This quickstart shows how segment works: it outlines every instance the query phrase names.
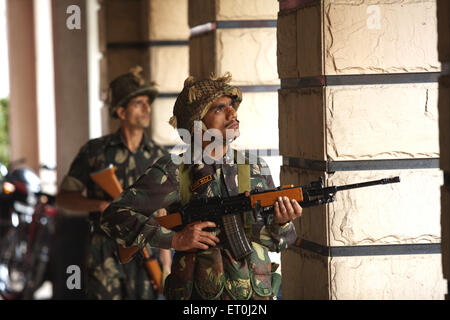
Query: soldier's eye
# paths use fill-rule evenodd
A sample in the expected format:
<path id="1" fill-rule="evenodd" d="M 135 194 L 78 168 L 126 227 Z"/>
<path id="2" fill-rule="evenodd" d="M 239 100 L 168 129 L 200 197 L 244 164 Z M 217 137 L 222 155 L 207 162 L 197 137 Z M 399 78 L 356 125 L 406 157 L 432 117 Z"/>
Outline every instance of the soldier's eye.
<path id="1" fill-rule="evenodd" d="M 224 105 L 222 104 L 217 106 L 216 107 L 215 112 L 218 113 L 223 111 L 224 107 Z"/>

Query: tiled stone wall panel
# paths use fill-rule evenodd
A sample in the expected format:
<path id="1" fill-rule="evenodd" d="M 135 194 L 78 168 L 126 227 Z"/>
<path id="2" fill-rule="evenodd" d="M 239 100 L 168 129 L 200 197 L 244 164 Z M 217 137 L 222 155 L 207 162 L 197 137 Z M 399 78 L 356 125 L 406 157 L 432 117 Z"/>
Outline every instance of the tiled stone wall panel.
<path id="1" fill-rule="evenodd" d="M 215 55 L 216 51 L 215 42 L 216 32 L 209 32 L 204 34 L 189 38 L 189 74 L 197 78 L 204 78 L 208 77 L 212 72 L 216 72 L 215 65 Z"/>
<path id="2" fill-rule="evenodd" d="M 447 289 L 442 274 L 441 256 L 437 254 L 419 255 L 383 256 L 348 257 L 342 257 L 332 258 L 330 264 L 331 294 L 331 299 L 336 300 L 399 300 L 442 300 Z"/>
<path id="3" fill-rule="evenodd" d="M 183 87 L 184 81 L 189 75 L 189 46 L 158 46 L 150 48 L 150 68 L 151 80 L 156 81 L 159 92 L 174 92 L 179 93 Z"/>
<path id="4" fill-rule="evenodd" d="M 450 280 L 450 218 L 450 186 L 442 186 L 441 189 L 441 238 L 442 261 L 443 269 L 443 274 L 445 279 Z"/>
<path id="5" fill-rule="evenodd" d="M 106 13 L 107 26 L 106 37 L 108 43 L 115 42 L 134 42 L 146 40 L 145 24 L 141 18 L 146 10 L 146 3 L 142 0 L 107 0 L 109 1 L 104 1 Z M 134 16 L 134 19 L 129 18 Z"/>
<path id="6" fill-rule="evenodd" d="M 297 11 L 297 51 L 298 49 L 297 57 L 298 65 L 297 69 L 300 77 L 318 76 L 323 74 L 323 64 L 322 41 L 322 30 L 321 26 L 322 22 L 321 7 L 318 3 L 317 5 L 305 7 Z"/>
<path id="7" fill-rule="evenodd" d="M 450 173 L 450 76 L 441 76 L 440 80 L 439 91 L 439 132 L 440 154 L 440 168 Z"/>
<path id="8" fill-rule="evenodd" d="M 408 84 L 406 85 L 348 86 L 344 87 L 327 87 L 327 98 L 326 124 L 327 132 L 327 155 L 330 160 L 373 159 L 410 158 L 439 157 L 439 141 L 437 100 L 437 84 Z"/>
<path id="9" fill-rule="evenodd" d="M 446 0 L 437 0 L 437 8 L 438 30 L 438 48 L 439 60 L 443 62 L 446 61 L 450 61 L 450 1 Z"/>
<path id="10" fill-rule="evenodd" d="M 382 179 L 389 177 L 400 176 L 401 183 L 375 186 L 338 192 L 335 201 L 329 205 L 330 233 L 330 246 L 343 246 L 385 244 L 420 243 L 439 243 L 441 235 L 440 228 L 440 187 L 443 182 L 443 176 L 441 171 L 437 169 L 427 169 L 417 170 L 356 171 L 348 172 L 337 172 L 328 177 L 328 185 L 342 185 Z"/>
<path id="11" fill-rule="evenodd" d="M 303 208 L 302 217 L 294 222 L 296 228 L 297 234 L 300 238 L 315 242 L 324 246 L 328 246 L 328 238 L 327 234 L 328 226 L 327 205 Z M 317 181 L 319 177 L 322 177 L 325 181 L 327 177 L 325 173 L 304 170 L 282 166 L 280 175 L 281 185 L 286 185 L 290 184 L 302 186 L 307 184 L 313 181 Z"/>
<path id="12" fill-rule="evenodd" d="M 189 0 L 188 5 L 188 23 L 191 28 L 199 25 L 215 21 L 216 13 L 215 8 L 216 4 L 214 0 Z"/>
<path id="13" fill-rule="evenodd" d="M 167 145 L 172 146 L 182 142 L 182 141 L 177 132 L 169 123 L 169 119 L 173 114 L 173 107 L 176 99 L 168 98 L 157 98 L 151 106 L 152 110 L 151 117 L 151 135 L 153 140 L 158 144 L 163 145 Z"/>
<path id="14" fill-rule="evenodd" d="M 240 85 L 279 84 L 277 69 L 276 46 L 276 28 L 251 28 L 249 29 L 220 29 L 216 31 L 216 70 L 219 75 L 229 71 L 233 74 L 233 83 Z"/>
<path id="15" fill-rule="evenodd" d="M 117 77 L 125 73 L 129 72 L 130 68 L 140 65 L 143 69 L 144 76 L 147 78 L 149 77 L 149 53 L 148 49 L 109 49 L 107 58 L 108 60 L 108 84 Z"/>
<path id="16" fill-rule="evenodd" d="M 281 271 L 283 275 L 289 275 L 288 277 L 284 276 L 282 284 L 282 296 L 284 300 L 314 299 L 319 300 L 325 300 L 329 299 L 328 262 L 328 257 L 324 257 L 304 250 L 299 251 L 289 250 L 283 251 L 281 255 Z"/>
<path id="17" fill-rule="evenodd" d="M 277 1 L 273 0 L 215 0 L 216 4 L 216 16 L 217 20 L 264 20 L 277 19 L 277 14 L 279 6 Z"/>
<path id="18" fill-rule="evenodd" d="M 189 25 L 192 27 L 202 24 L 222 20 L 265 20 L 276 19 L 278 10 L 278 2 L 273 0 L 189 0 Z"/>
<path id="19" fill-rule="evenodd" d="M 184 40 L 189 38 L 188 14 L 187 16 L 188 8 L 188 0 L 147 0 L 149 3 L 150 12 L 149 21 L 149 36 L 150 40 Z"/>
<path id="20" fill-rule="evenodd" d="M 297 12 L 294 11 L 287 14 L 280 14 L 278 18 L 277 29 L 277 51 L 278 73 L 280 78 L 294 78 L 298 77 L 297 66 Z"/>
<path id="21" fill-rule="evenodd" d="M 320 88 L 312 89 L 279 90 L 279 129 L 280 153 L 285 156 L 289 156 L 307 159 L 325 160 L 325 152 L 324 148 L 325 138 L 323 106 L 323 95 L 324 89 Z"/>
<path id="22" fill-rule="evenodd" d="M 364 1 L 324 0 L 324 10 L 325 74 L 391 73 L 440 71 L 437 48 L 437 34 L 436 1 L 432 0 L 417 1 L 413 0 L 383 2 L 371 0 Z"/>
<path id="23" fill-rule="evenodd" d="M 278 110 L 277 106 L 278 100 L 277 92 L 266 92 L 256 93 L 244 92 L 242 102 L 237 112 L 240 123 L 240 136 L 231 145 L 238 149 L 278 149 Z"/>

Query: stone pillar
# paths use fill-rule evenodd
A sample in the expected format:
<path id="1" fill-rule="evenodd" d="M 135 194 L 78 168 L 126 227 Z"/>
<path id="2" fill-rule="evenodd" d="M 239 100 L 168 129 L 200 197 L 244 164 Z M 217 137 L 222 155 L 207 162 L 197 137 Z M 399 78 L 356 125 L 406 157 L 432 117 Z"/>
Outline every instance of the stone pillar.
<path id="1" fill-rule="evenodd" d="M 190 47 L 190 74 L 198 78 L 208 77 L 212 72 L 219 76 L 229 71 L 233 76 L 232 84 L 242 87 L 243 93 L 243 100 L 238 112 L 241 135 L 233 144 L 234 149 L 249 150 L 263 156 L 270 166 L 276 184 L 279 184 L 279 168 L 281 164 L 281 159 L 278 155 L 278 108 L 277 91 L 280 87 L 277 72 L 276 47 L 276 22 L 278 2 L 272 0 L 218 0 L 214 1 L 198 0 L 189 0 L 189 24 L 191 28 Z"/>
<path id="2" fill-rule="evenodd" d="M 85 0 L 53 0 L 52 5 L 53 33 L 55 84 L 56 141 L 57 145 L 57 182 L 58 186 L 69 169 L 71 163 L 82 145 L 89 140 L 89 103 L 87 73 L 87 37 Z M 73 5 L 80 7 L 81 29 L 69 29 L 66 23 L 71 14 L 67 12 L 67 8 Z"/>
<path id="3" fill-rule="evenodd" d="M 172 114 L 174 104 L 178 93 L 182 90 L 184 81 L 189 76 L 189 49 L 188 0 L 153 0 L 149 2 L 149 20 L 148 27 L 149 49 L 149 73 L 152 80 L 156 82 L 159 94 L 152 106 L 152 116 L 151 135 L 155 142 L 164 146 L 172 146 L 181 142 L 177 132 L 168 122 Z"/>
<path id="4" fill-rule="evenodd" d="M 8 0 L 6 3 L 6 12 L 8 24 L 7 30 L 8 34 L 10 89 L 9 123 L 10 133 L 10 150 L 12 162 L 23 160 L 23 163 L 38 173 L 39 161 L 39 154 L 37 104 L 36 71 L 33 0 Z"/>
<path id="5" fill-rule="evenodd" d="M 446 288 L 442 275 L 439 190 L 444 176 L 439 169 L 438 84 L 440 65 L 437 54 L 436 1 L 392 1 L 383 4 L 377 1 L 297 0 L 280 0 L 278 19 L 278 70 L 281 83 L 279 102 L 280 151 L 283 156 L 281 183 L 302 185 L 322 176 L 327 186 L 347 184 L 400 175 L 401 183 L 340 192 L 332 204 L 306 209 L 296 228 L 302 241 L 282 255 L 283 295 L 284 299 L 442 299 Z"/>
<path id="6" fill-rule="evenodd" d="M 87 47 L 86 0 L 52 0 L 53 47 L 54 59 L 56 133 L 57 185 L 59 186 L 81 146 L 89 140 L 89 103 Z M 57 216 L 56 239 L 52 253 L 52 263 L 53 299 L 83 299 L 85 286 L 85 260 L 88 237 L 88 224 L 85 218 L 79 217 L 66 217 L 63 212 Z M 66 285 L 67 275 L 67 268 L 71 265 L 76 265 L 81 268 L 82 284 L 81 290 L 69 290 Z M 80 13 L 80 29 L 68 29 L 67 20 L 76 12 Z M 77 6 L 77 11 L 67 11 L 70 6 Z"/>
<path id="7" fill-rule="evenodd" d="M 443 275 L 449 285 L 450 278 L 450 63 L 450 2 L 443 0 L 437 0 L 438 27 L 438 43 L 439 59 L 442 64 L 441 76 L 439 82 L 439 100 L 438 104 L 439 114 L 440 160 L 440 167 L 443 171 L 444 175 L 444 184 L 441 188 L 441 217 L 442 253 Z M 449 299 L 450 288 L 448 286 L 446 299 Z"/>

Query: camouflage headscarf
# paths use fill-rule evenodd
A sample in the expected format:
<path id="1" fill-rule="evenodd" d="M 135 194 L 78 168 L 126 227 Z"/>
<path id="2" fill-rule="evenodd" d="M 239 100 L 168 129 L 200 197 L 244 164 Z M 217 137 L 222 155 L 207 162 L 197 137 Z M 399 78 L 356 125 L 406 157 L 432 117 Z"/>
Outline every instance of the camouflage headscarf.
<path id="1" fill-rule="evenodd" d="M 237 110 L 242 100 L 242 93 L 240 89 L 229 84 L 232 77 L 228 71 L 223 77 L 214 77 L 212 74 L 209 79 L 195 80 L 195 78 L 191 76 L 186 79 L 184 83 L 184 88 L 178 96 L 173 109 L 173 115 L 169 122 L 174 128 L 183 128 L 188 130 L 192 136 L 193 132 L 194 122 L 200 120 L 204 117 L 215 100 L 223 96 L 230 96 L 233 101 L 233 107 Z"/>
<path id="2" fill-rule="evenodd" d="M 116 111 L 121 106 L 126 107 L 130 100 L 137 96 L 144 95 L 148 95 L 151 105 L 158 93 L 154 82 L 149 83 L 141 76 L 142 68 L 143 67 L 137 66 L 129 70 L 129 73 L 120 76 L 111 82 L 109 88 L 109 100 L 110 104 L 109 108 L 110 114 L 113 118 L 118 118 Z"/>

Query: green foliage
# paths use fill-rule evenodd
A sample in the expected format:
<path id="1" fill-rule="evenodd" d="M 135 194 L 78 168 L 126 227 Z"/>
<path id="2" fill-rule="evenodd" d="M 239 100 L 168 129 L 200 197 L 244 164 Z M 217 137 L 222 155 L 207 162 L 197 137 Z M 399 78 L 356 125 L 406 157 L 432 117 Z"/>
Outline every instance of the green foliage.
<path id="1" fill-rule="evenodd" d="M 9 135 L 9 127 L 8 116 L 9 98 L 0 99 L 0 162 L 6 166 L 8 166 L 10 162 L 10 158 Z"/>

